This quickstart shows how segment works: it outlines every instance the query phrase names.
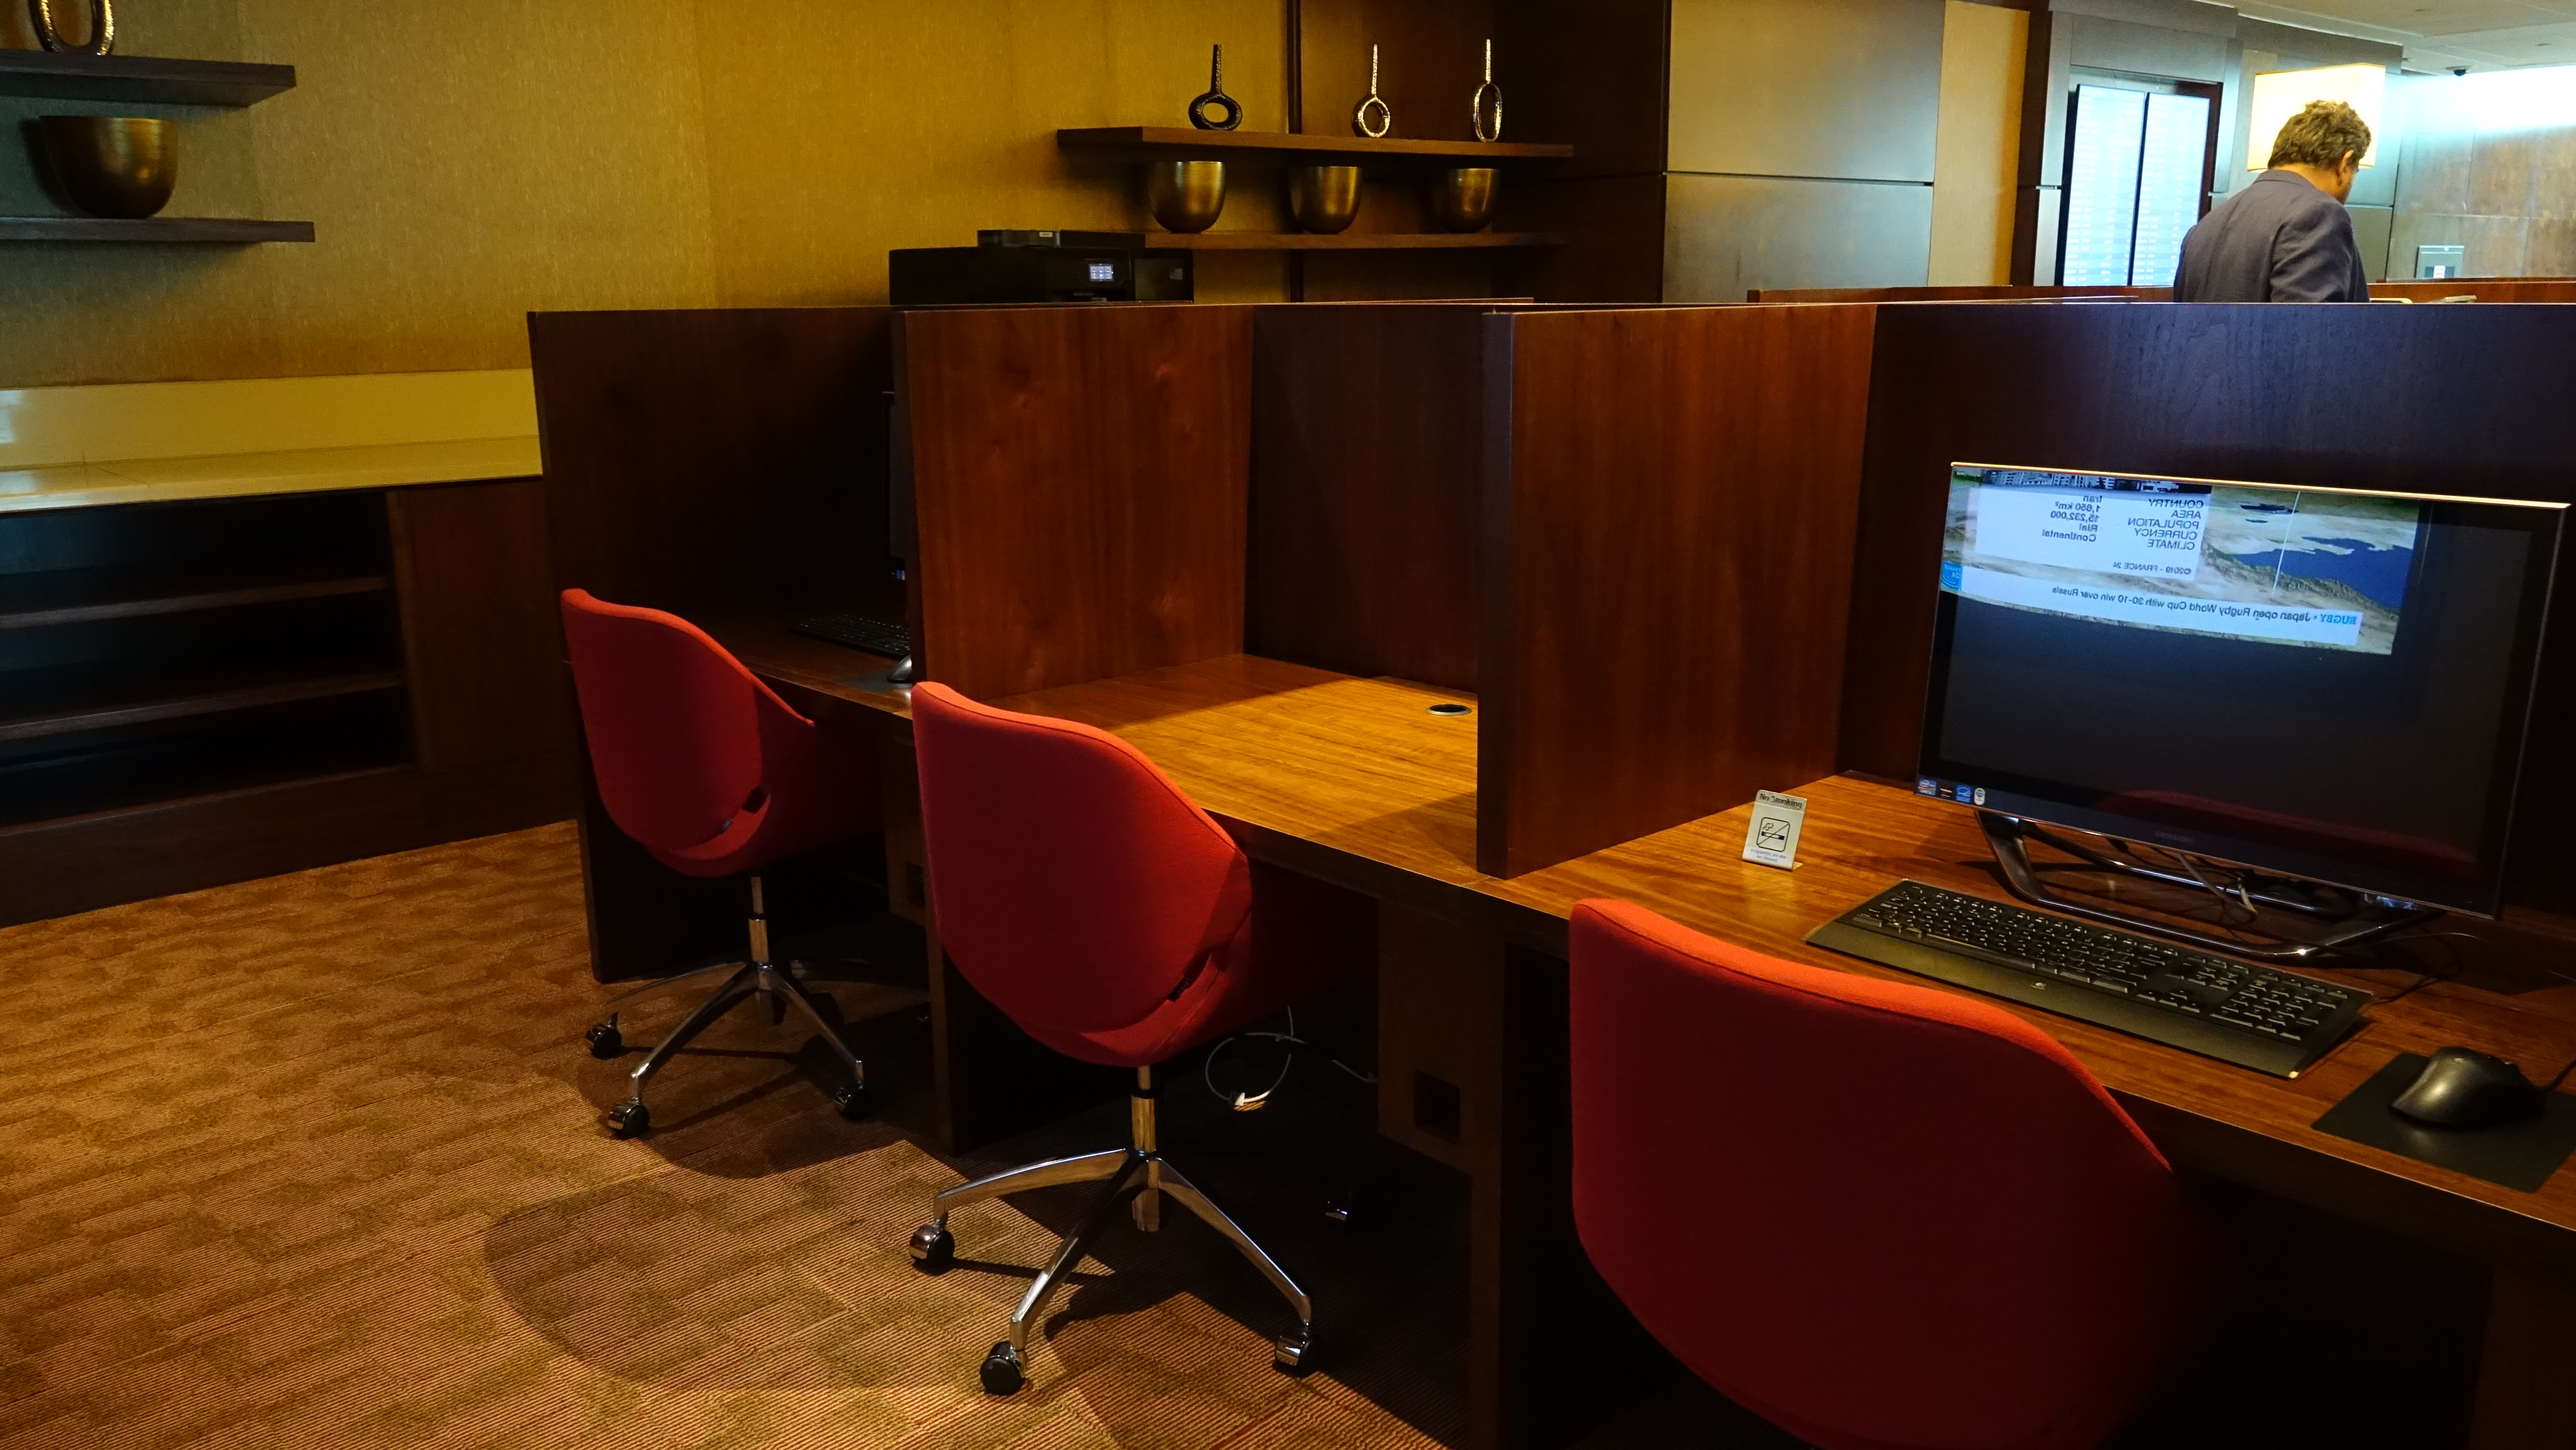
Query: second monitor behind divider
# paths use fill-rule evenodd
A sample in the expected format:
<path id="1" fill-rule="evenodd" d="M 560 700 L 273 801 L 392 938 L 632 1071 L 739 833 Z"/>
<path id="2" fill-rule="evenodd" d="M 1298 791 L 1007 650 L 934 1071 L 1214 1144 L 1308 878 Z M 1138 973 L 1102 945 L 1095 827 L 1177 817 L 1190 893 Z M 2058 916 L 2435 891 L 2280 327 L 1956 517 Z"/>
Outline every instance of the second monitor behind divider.
<path id="1" fill-rule="evenodd" d="M 921 674 L 983 700 L 1239 653 L 1243 648 L 1251 335 L 1249 307 L 1202 305 L 929 310 L 902 314 L 897 325 L 897 384 L 911 451 Z"/>
<path id="2" fill-rule="evenodd" d="M 1787 790 L 1833 772 L 1876 307 L 1862 305 L 1521 313 L 1486 320 L 1485 642 L 1482 657 L 1478 868 L 1514 876 L 1748 802 L 1760 788 Z"/>

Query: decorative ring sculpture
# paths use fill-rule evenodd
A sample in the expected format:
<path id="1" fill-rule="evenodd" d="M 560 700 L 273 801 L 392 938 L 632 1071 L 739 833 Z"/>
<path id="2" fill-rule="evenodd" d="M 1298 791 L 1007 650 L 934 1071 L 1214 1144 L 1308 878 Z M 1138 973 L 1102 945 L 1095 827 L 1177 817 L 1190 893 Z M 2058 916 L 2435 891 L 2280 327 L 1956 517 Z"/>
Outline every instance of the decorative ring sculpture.
<path id="1" fill-rule="evenodd" d="M 1471 101 L 1471 114 L 1475 135 L 1480 142 L 1492 143 L 1498 140 L 1502 132 L 1503 110 L 1503 92 L 1493 79 L 1492 41 L 1489 37 L 1484 44 L 1484 80 Z"/>
<path id="2" fill-rule="evenodd" d="M 1222 91 L 1222 45 L 1213 46 L 1211 68 L 1211 85 L 1209 91 L 1195 98 L 1189 105 L 1188 114 L 1192 124 L 1196 129 L 1231 131 L 1240 126 L 1244 113 L 1240 104 Z M 1209 120 L 1207 112 L 1210 107 L 1222 107 L 1223 120 Z"/>
<path id="3" fill-rule="evenodd" d="M 1358 103 L 1352 114 L 1355 133 L 1368 138 L 1385 138 L 1392 129 L 1392 109 L 1379 93 L 1379 47 L 1371 45 L 1371 77 L 1369 94 Z"/>
<path id="4" fill-rule="evenodd" d="M 78 53 L 104 57 L 112 50 L 115 36 L 112 0 L 90 0 L 91 34 L 87 44 L 75 46 L 63 40 L 56 25 L 50 0 L 28 0 L 29 15 L 38 40 L 45 51 Z"/>

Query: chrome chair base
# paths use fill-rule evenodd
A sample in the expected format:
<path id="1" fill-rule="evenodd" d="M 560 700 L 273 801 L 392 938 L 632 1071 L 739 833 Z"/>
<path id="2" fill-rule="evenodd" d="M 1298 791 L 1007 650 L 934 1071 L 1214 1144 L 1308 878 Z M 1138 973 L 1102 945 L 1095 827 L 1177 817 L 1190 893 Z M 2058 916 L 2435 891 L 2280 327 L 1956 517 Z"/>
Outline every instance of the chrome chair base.
<path id="1" fill-rule="evenodd" d="M 826 1043 L 849 1065 L 853 1081 L 833 1096 L 843 1116 L 854 1121 L 866 1117 L 869 1108 L 864 1064 L 817 1005 L 799 977 L 800 964 L 776 965 L 770 961 L 762 878 L 751 877 L 752 911 L 749 921 L 749 960 L 713 965 L 641 985 L 611 999 L 608 1016 L 585 1035 L 594 1056 L 609 1059 L 623 1054 L 624 1045 L 616 1008 L 624 1002 L 721 973 L 730 973 L 722 985 L 700 1004 L 629 1073 L 631 1094 L 602 1114 L 604 1122 L 618 1138 L 639 1136 L 651 1130 L 650 1110 L 643 1099 L 644 1088 L 678 1052 L 737 1005 L 757 997 L 768 1004 L 772 1025 L 782 1022 L 791 1002 L 811 1020 Z"/>
<path id="2" fill-rule="evenodd" d="M 914 1232 L 909 1248 L 917 1271 L 941 1274 L 954 1262 L 955 1244 L 947 1222 L 954 1209 L 999 1196 L 1044 1187 L 1097 1182 L 1108 1186 L 1025 1292 L 1009 1321 L 1008 1338 L 993 1345 L 979 1371 L 984 1389 L 997 1396 L 1015 1393 L 1024 1381 L 1030 1333 L 1051 1298 L 1124 1205 L 1139 1230 L 1159 1230 L 1161 1201 L 1166 1195 L 1226 1238 L 1286 1299 L 1298 1318 L 1297 1330 L 1274 1340 L 1274 1369 L 1300 1377 L 1310 1370 L 1314 1344 L 1312 1300 L 1290 1275 L 1246 1231 L 1158 1150 L 1152 1069 L 1140 1068 L 1131 1100 L 1130 1147 L 1026 1165 L 942 1191 L 934 1200 L 935 1218 Z"/>

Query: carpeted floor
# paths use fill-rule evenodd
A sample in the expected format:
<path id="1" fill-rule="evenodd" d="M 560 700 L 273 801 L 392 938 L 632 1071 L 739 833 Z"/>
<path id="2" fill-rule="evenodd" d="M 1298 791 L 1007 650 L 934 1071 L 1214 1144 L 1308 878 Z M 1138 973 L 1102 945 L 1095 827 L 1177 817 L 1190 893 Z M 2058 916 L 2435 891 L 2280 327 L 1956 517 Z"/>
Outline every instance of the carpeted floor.
<path id="1" fill-rule="evenodd" d="M 966 1163 L 946 1164 L 920 1147 L 922 1014 L 878 988 L 843 989 L 884 1106 L 875 1121 L 843 1123 L 820 1090 L 833 1076 L 807 1034 L 742 1011 L 657 1082 L 655 1136 L 621 1143 L 596 1126 L 596 1108 L 620 1095 L 620 1064 L 592 1061 L 578 1041 L 604 992 L 587 975 L 574 833 L 562 825 L 0 931 L 11 1009 L 0 1025 L 0 1447 L 621 1446 L 1153 1447 L 1428 1446 L 1457 1441 L 1456 1210 L 1435 1174 L 1400 1188 L 1401 1211 L 1354 1230 L 1327 1225 L 1301 1189 L 1208 1168 L 1200 1174 L 1313 1283 L 1326 1317 L 1326 1369 L 1300 1382 L 1270 1371 L 1265 1336 L 1287 1326 L 1286 1311 L 1214 1235 L 1182 1216 L 1160 1236 L 1116 1235 L 1054 1308 L 1026 1390 L 1004 1401 L 980 1393 L 974 1367 L 1077 1202 L 1066 1189 L 959 1214 L 960 1267 L 934 1279 L 913 1272 L 904 1247 L 930 1193 L 970 1171 L 1120 1141 L 1122 1109 L 1113 1103 Z M 1202 1094 L 1167 1120 L 1167 1147 L 1277 1148 L 1294 1114 L 1227 1115 Z M 1710 1420 L 1687 1398 L 1595 1443 L 1670 1443 Z M 674 997 L 630 1016 L 630 1041 L 649 1041 L 686 1006 Z"/>

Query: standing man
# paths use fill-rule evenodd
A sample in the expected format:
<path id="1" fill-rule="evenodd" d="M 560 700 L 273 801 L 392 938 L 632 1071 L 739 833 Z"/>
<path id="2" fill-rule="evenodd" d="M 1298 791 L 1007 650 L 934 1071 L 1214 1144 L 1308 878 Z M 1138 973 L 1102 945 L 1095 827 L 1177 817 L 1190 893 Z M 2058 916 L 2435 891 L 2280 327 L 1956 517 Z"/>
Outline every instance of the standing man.
<path id="1" fill-rule="evenodd" d="M 2345 203 L 2372 139 L 2369 127 L 2348 103 L 2320 99 L 2310 103 L 2279 130 L 2265 173 L 2212 209 L 2186 236 L 2174 288 L 2176 302 L 2367 302 L 2368 280 Z"/>

